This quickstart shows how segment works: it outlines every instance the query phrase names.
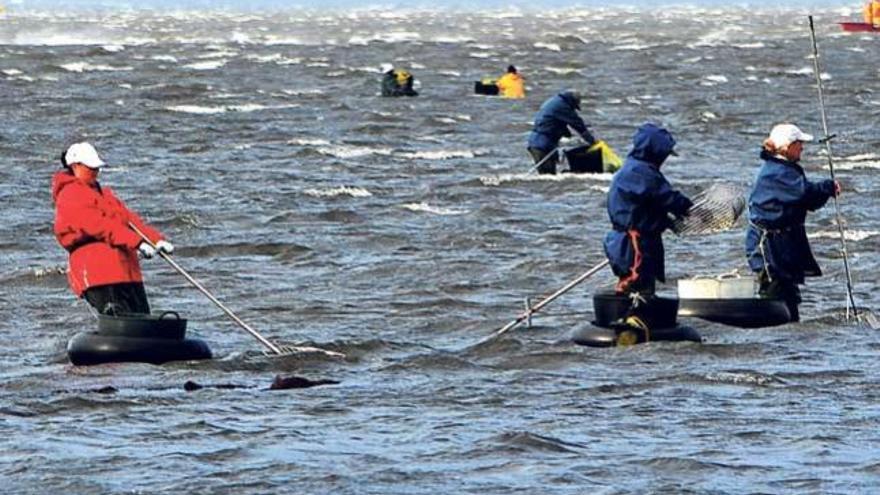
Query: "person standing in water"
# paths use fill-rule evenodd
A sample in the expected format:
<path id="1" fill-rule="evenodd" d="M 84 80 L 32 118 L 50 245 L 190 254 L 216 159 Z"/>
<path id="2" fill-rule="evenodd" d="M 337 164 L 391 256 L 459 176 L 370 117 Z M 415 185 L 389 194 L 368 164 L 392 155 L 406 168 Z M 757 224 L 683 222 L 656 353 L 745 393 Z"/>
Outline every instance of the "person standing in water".
<path id="1" fill-rule="evenodd" d="M 662 233 L 672 226 L 672 218 L 685 216 L 694 203 L 689 198 L 672 188 L 660 169 L 668 156 L 675 155 L 674 148 L 676 141 L 666 129 L 651 123 L 646 123 L 638 128 L 633 138 L 633 147 L 620 169 L 613 177 L 607 197 L 607 211 L 613 229 L 605 236 L 604 249 L 613 272 L 619 279 L 615 289 L 615 294 L 633 296 L 634 305 L 626 321 L 627 325 L 647 331 L 649 323 L 640 314 L 637 299 L 647 299 L 642 308 L 650 303 L 649 299 L 654 295 L 657 281 L 665 282 L 665 256 Z"/>
<path id="2" fill-rule="evenodd" d="M 863 16 L 866 24 L 871 24 L 876 29 L 880 29 L 880 0 L 870 0 L 865 3 L 863 10 Z"/>
<path id="3" fill-rule="evenodd" d="M 581 101 L 581 94 L 575 91 L 567 90 L 552 97 L 543 103 L 536 115 L 533 128 L 529 135 L 527 148 L 540 174 L 555 174 L 558 160 L 557 148 L 560 140 L 563 136 L 570 137 L 569 127 L 579 134 L 589 147 L 594 144 L 595 139 L 588 129 L 586 124 L 576 111 L 580 109 Z"/>
<path id="4" fill-rule="evenodd" d="M 804 170 L 799 163 L 805 142 L 813 141 L 813 136 L 803 132 L 794 124 L 783 123 L 773 127 L 769 136 L 764 142 L 760 155 L 763 163 L 758 173 L 749 200 L 749 223 L 745 240 L 745 247 L 749 266 L 758 278 L 760 294 L 765 297 L 783 299 L 788 307 L 793 323 L 799 321 L 799 304 L 802 300 L 798 285 L 804 284 L 806 277 L 821 276 L 821 270 L 813 255 L 805 229 L 805 219 L 808 212 L 817 210 L 824 206 L 831 197 L 840 194 L 840 185 L 830 179 L 813 182 L 807 179 Z"/>
<path id="5" fill-rule="evenodd" d="M 381 92 L 382 96 L 390 97 L 407 96 L 418 96 L 418 92 L 413 89 L 414 82 L 414 78 L 411 73 L 405 70 L 394 69 L 391 64 L 386 63 L 381 65 L 380 70 L 383 75 L 381 86 Z"/>
<path id="6" fill-rule="evenodd" d="M 515 66 L 511 65 L 507 68 L 507 72 L 500 78 L 495 83 L 499 90 L 501 98 L 520 99 L 525 97 L 524 79 L 518 72 Z"/>
<path id="7" fill-rule="evenodd" d="M 150 310 L 137 254 L 149 259 L 159 251 L 169 254 L 175 249 L 159 231 L 145 223 L 139 216 L 128 209 L 108 187 L 103 187 L 98 181 L 99 172 L 105 163 L 90 142 L 72 144 L 62 155 L 63 170 L 56 172 L 52 179 L 52 195 L 55 206 L 54 233 L 58 242 L 68 253 L 68 282 L 75 295 L 83 298 L 101 314 L 149 314 Z M 128 224 L 133 224 L 151 240 L 152 244 L 144 241 Z"/>

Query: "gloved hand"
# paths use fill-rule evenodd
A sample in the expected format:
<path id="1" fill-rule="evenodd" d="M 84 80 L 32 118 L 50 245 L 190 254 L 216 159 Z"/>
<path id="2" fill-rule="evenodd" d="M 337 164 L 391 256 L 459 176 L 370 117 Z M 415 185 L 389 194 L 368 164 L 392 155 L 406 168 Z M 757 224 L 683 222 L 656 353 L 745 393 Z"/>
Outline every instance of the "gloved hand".
<path id="1" fill-rule="evenodd" d="M 156 248 L 159 252 L 167 254 L 172 254 L 174 250 L 174 246 L 169 242 L 165 240 L 161 240 L 156 243 Z"/>
<path id="2" fill-rule="evenodd" d="M 138 246 L 138 250 L 145 259 L 152 258 L 156 253 L 156 249 L 151 245 L 147 242 L 141 242 Z"/>

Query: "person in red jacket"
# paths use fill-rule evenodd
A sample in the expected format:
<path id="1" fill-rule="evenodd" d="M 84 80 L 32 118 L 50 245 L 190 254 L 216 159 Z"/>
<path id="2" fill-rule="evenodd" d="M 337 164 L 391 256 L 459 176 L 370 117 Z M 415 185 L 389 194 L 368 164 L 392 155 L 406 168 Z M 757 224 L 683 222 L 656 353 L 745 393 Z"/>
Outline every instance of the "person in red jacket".
<path id="1" fill-rule="evenodd" d="M 69 252 L 68 280 L 71 288 L 78 297 L 82 297 L 99 312 L 105 314 L 140 313 L 148 315 L 150 311 L 137 254 L 149 259 L 159 251 L 170 254 L 174 248 L 158 230 L 149 226 L 114 195 L 110 188 L 101 186 L 97 179 L 100 170 L 105 164 L 91 144 L 82 142 L 71 145 L 61 157 L 64 169 L 55 173 L 52 180 L 52 195 L 55 206 L 54 232 L 59 244 Z M 128 224 L 133 224 L 153 242 L 146 243 Z"/>

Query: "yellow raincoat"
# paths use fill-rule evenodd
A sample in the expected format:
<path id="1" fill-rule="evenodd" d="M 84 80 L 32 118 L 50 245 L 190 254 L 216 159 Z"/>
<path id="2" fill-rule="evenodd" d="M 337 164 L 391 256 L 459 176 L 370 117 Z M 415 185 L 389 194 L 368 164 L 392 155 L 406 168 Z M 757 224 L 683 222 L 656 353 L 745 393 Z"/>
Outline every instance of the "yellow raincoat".
<path id="1" fill-rule="evenodd" d="M 504 98 L 524 98 L 525 96 L 524 79 L 517 73 L 506 73 L 494 83 L 498 86 L 500 96 Z"/>
<path id="2" fill-rule="evenodd" d="M 863 12 L 865 23 L 870 24 L 877 28 L 880 28 L 880 1 L 876 0 L 873 0 L 866 3 L 864 7 Z"/>

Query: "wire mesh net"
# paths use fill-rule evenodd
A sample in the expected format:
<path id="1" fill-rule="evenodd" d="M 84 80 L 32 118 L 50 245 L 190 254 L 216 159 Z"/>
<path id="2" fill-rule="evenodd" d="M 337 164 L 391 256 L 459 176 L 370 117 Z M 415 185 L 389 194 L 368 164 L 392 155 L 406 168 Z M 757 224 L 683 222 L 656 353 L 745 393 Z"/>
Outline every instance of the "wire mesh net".
<path id="1" fill-rule="evenodd" d="M 745 209 L 746 203 L 743 187 L 737 184 L 725 183 L 716 183 L 698 194 L 693 199 L 694 203 L 687 216 L 673 220 L 672 231 L 679 235 L 697 235 L 708 234 L 725 231 L 734 227 Z"/>

